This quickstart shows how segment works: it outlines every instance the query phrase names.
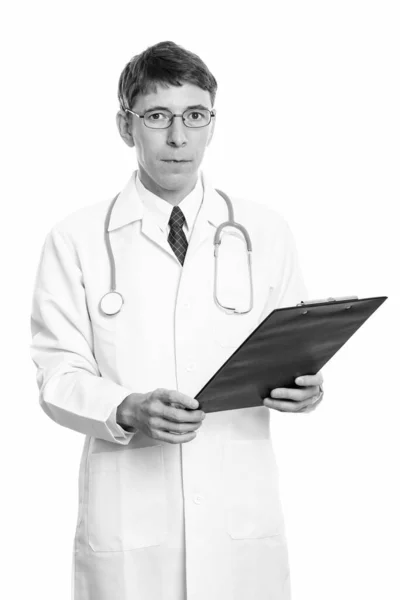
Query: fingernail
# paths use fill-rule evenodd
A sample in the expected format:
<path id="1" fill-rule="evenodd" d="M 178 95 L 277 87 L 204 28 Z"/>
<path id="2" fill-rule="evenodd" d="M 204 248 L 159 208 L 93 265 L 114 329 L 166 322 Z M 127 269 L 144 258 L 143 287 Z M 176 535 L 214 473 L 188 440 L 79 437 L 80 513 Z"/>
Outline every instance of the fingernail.
<path id="1" fill-rule="evenodd" d="M 296 379 L 296 383 L 301 385 L 302 384 L 304 383 L 304 379 L 301 377 L 300 377 Z"/>

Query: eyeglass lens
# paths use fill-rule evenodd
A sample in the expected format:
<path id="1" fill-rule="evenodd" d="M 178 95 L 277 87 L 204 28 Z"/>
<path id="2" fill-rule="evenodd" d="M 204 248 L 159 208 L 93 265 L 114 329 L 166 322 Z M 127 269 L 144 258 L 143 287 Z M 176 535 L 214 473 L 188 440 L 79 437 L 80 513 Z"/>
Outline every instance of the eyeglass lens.
<path id="1" fill-rule="evenodd" d="M 211 112 L 206 109 L 188 109 L 181 115 L 186 126 L 193 128 L 197 128 L 207 126 L 211 120 Z M 145 126 L 156 129 L 168 128 L 172 121 L 173 115 L 170 111 L 162 110 L 155 110 L 153 111 L 147 111 L 144 115 Z"/>

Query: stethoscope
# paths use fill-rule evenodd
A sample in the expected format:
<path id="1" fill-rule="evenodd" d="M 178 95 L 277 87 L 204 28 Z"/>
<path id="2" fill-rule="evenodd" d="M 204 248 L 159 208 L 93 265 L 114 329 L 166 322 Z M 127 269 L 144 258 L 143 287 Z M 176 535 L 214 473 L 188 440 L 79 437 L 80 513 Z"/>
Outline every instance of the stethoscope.
<path id="1" fill-rule="evenodd" d="M 217 189 L 216 191 L 223 197 L 227 205 L 228 211 L 228 220 L 222 223 L 217 227 L 214 238 L 214 300 L 217 306 L 227 314 L 247 314 L 253 309 L 253 286 L 251 256 L 252 249 L 252 245 L 250 237 L 245 227 L 234 220 L 234 212 L 231 200 L 225 193 Z M 222 233 L 225 227 L 235 228 L 240 231 L 245 238 L 247 255 L 248 275 L 250 291 L 249 307 L 245 310 L 239 310 L 238 308 L 226 306 L 221 303 L 218 298 L 218 256 Z M 110 267 L 110 276 L 111 280 L 110 291 L 103 296 L 100 301 L 99 306 L 104 315 L 109 316 L 115 315 L 119 313 L 124 303 L 124 299 L 121 293 L 116 290 L 116 271 L 114 255 L 111 247 L 110 236 L 108 229 L 114 205 L 119 196 L 118 193 L 113 200 L 108 210 L 105 221 L 104 235 Z"/>

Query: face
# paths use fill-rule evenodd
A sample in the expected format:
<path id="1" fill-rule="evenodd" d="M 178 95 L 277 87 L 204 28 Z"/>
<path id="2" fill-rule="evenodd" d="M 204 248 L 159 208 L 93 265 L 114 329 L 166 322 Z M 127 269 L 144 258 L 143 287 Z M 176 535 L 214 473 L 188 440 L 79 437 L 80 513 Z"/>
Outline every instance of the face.
<path id="1" fill-rule="evenodd" d="M 175 117 L 168 129 L 151 129 L 145 126 L 143 120 L 132 114 L 119 111 L 117 115 L 117 122 L 121 136 L 128 145 L 136 147 L 136 151 L 140 177 L 143 183 L 149 190 L 166 199 L 172 201 L 177 198 L 181 199 L 192 190 L 196 182 L 199 168 L 203 158 L 206 147 L 211 141 L 215 125 L 215 118 L 211 118 L 211 122 L 208 126 L 201 128 L 189 128 L 184 125 L 181 117 Z M 130 108 L 139 114 L 143 114 L 148 110 L 163 107 L 168 109 L 174 114 L 182 114 L 188 107 L 201 106 L 212 110 L 210 93 L 194 85 L 185 83 L 181 86 L 172 86 L 164 87 L 157 84 L 156 91 L 137 97 L 134 106 Z M 172 159 L 186 162 L 168 162 Z"/>

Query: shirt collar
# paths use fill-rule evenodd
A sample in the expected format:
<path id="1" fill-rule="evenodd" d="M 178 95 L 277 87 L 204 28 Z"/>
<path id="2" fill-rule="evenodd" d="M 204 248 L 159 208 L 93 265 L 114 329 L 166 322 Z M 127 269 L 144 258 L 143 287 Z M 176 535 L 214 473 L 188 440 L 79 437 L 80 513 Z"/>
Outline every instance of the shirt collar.
<path id="1" fill-rule="evenodd" d="M 108 231 L 112 231 L 135 221 L 143 219 L 143 215 L 145 210 L 143 201 L 138 193 L 136 183 L 136 178 L 139 171 L 134 171 L 125 186 L 119 194 L 112 210 L 108 227 Z M 201 207 L 201 211 L 209 222 L 216 227 L 222 222 L 227 220 L 227 208 L 224 200 L 214 188 L 210 181 L 201 170 L 196 187 L 201 184 L 204 191 L 203 202 Z M 189 194 L 180 204 L 181 209 L 183 202 L 191 195 Z M 189 221 L 191 220 L 190 209 L 187 217 Z M 197 211 L 193 208 L 193 215 Z M 166 202 L 160 199 L 163 202 L 169 206 Z M 169 208 L 170 213 L 173 209 Z"/>
<path id="2" fill-rule="evenodd" d="M 144 210 L 150 213 L 151 217 L 157 224 L 164 233 L 166 233 L 173 206 L 163 199 L 153 193 L 146 188 L 141 181 L 138 172 L 136 178 L 136 190 L 144 206 Z M 187 227 L 190 235 L 193 228 L 195 220 L 203 199 L 203 187 L 201 177 L 198 177 L 196 184 L 192 191 L 179 203 L 179 207 L 182 211 L 185 217 Z"/>

